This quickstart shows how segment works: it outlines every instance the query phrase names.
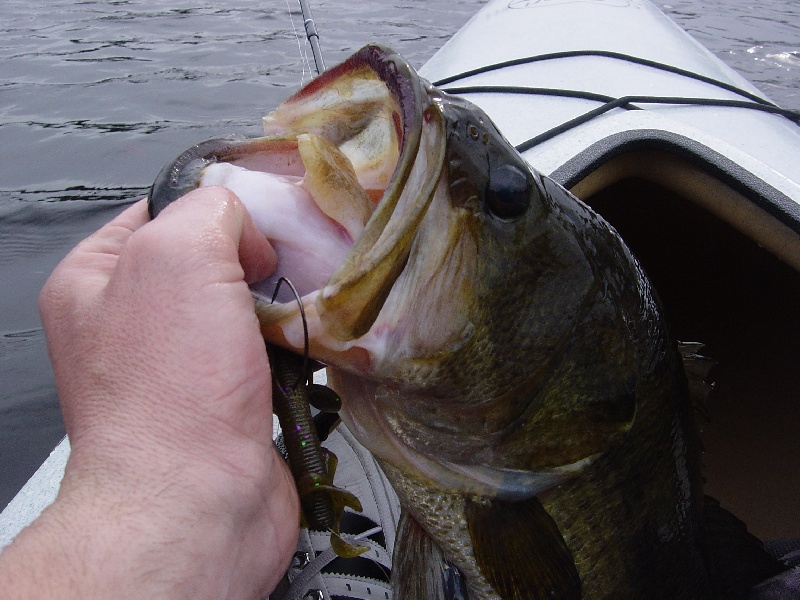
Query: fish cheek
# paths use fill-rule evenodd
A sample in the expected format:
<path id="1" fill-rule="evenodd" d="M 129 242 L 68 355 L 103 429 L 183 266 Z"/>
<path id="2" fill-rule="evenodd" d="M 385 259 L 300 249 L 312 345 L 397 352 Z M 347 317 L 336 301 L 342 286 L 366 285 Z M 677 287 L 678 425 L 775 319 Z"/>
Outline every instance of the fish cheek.
<path id="1" fill-rule="evenodd" d="M 487 217 L 482 239 L 479 304 L 482 308 L 480 333 L 487 338 L 477 347 L 490 349 L 474 359 L 485 363 L 484 371 L 498 384 L 484 395 L 499 400 L 484 403 L 490 431 L 503 432 L 495 441 L 509 467 L 532 469 L 570 464 L 620 445 L 627 435 L 636 413 L 638 364 L 635 349 L 627 334 L 618 305 L 607 298 L 607 291 L 599 283 L 576 233 L 563 223 L 557 208 L 543 201 L 544 210 L 512 224 Z"/>
<path id="2" fill-rule="evenodd" d="M 638 401 L 639 370 L 636 352 L 624 329 L 619 326 L 615 308 L 603 306 L 599 300 L 588 302 L 593 306 L 576 324 L 568 348 L 541 394 L 544 407 L 543 432 L 552 427 L 551 443 L 560 443 L 563 462 L 569 462 L 609 450 L 622 444 L 634 422 Z"/>

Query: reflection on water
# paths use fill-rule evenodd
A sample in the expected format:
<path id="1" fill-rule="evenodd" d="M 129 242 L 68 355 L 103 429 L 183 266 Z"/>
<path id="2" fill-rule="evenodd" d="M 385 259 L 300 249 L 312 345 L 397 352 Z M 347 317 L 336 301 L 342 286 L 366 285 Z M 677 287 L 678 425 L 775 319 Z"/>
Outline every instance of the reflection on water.
<path id="1" fill-rule="evenodd" d="M 310 68 L 302 61 L 295 31 L 302 31 L 302 19 L 296 1 L 283 2 L 156 0 L 5 0 L 0 13 L 0 134 L 6 154 L 0 164 L 0 467 L 0 508 L 5 505 L 62 434 L 57 404 L 36 309 L 36 294 L 47 275 L 69 248 L 145 192 L 162 165 L 183 149 L 200 140 L 231 132 L 257 134 L 258 117 L 310 78 Z M 703 43 L 786 107 L 800 107 L 800 5 L 794 0 L 772 0 L 769 5 L 723 0 L 700 3 L 684 0 L 659 5 Z M 481 0 L 429 0 L 424 3 L 386 3 L 321 0 L 311 3 L 328 65 L 336 64 L 367 42 L 378 41 L 392 46 L 418 67 L 485 2 Z"/>

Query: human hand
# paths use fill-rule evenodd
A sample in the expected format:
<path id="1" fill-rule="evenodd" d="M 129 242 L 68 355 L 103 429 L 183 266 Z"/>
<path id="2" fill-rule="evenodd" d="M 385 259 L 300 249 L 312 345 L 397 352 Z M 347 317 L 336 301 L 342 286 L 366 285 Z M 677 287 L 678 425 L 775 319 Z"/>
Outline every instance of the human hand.
<path id="1" fill-rule="evenodd" d="M 224 188 L 204 188 L 186 195 L 149 222 L 144 201 L 137 203 L 75 248 L 54 271 L 40 295 L 40 309 L 72 451 L 59 497 L 49 511 L 19 538 L 36 541 L 37 532 L 64 548 L 58 555 L 68 561 L 78 596 L 230 598 L 261 598 L 274 588 L 295 549 L 298 523 L 298 502 L 288 470 L 272 444 L 271 382 L 266 353 L 247 283 L 263 278 L 275 268 L 276 255 L 236 197 Z"/>

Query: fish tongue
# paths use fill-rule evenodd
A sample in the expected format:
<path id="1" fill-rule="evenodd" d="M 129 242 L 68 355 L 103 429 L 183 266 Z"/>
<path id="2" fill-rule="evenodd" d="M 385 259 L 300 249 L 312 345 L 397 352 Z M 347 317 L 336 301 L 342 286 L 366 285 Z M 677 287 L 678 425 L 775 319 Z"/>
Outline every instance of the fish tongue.
<path id="1" fill-rule="evenodd" d="M 314 199 L 320 210 L 344 228 L 353 240 L 358 240 L 375 207 L 366 192 L 361 186 L 352 163 L 334 144 L 319 136 L 312 134 L 302 134 L 297 137 L 299 154 L 306 170 L 302 186 Z"/>

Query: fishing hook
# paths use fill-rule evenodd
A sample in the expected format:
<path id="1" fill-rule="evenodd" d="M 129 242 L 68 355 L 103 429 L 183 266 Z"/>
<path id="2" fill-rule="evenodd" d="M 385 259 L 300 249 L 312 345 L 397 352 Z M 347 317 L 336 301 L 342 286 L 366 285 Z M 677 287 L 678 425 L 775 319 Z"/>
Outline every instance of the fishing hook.
<path id="1" fill-rule="evenodd" d="M 303 384 L 308 384 L 310 380 L 308 370 L 309 348 L 309 338 L 307 321 L 301 297 L 293 284 L 288 278 L 281 276 L 277 282 L 272 296 L 270 302 L 274 303 L 280 289 L 281 283 L 286 283 L 291 290 L 298 304 L 303 325 L 304 339 L 304 347 L 302 372 L 293 385 L 291 389 L 296 390 L 302 380 Z"/>

